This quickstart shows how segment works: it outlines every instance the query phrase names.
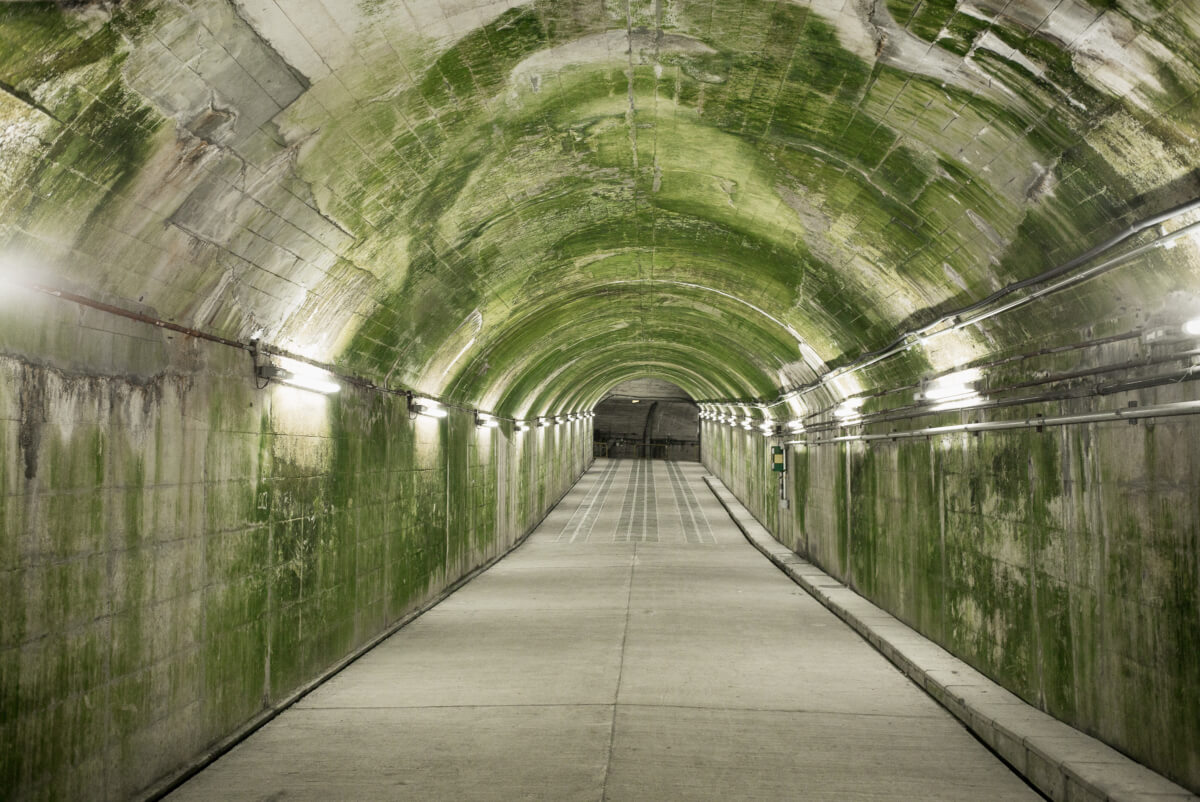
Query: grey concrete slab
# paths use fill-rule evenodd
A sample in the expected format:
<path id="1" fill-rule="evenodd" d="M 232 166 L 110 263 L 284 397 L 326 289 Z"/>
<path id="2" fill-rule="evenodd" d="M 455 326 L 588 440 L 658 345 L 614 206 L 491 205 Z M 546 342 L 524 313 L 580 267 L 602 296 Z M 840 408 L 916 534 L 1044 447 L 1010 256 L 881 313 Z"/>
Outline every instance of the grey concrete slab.
<path id="1" fill-rule="evenodd" d="M 617 709 L 616 737 L 605 797 L 609 800 L 685 799 L 690 800 L 1025 800 L 1037 797 L 948 717 L 915 720 L 900 717 L 623 705 Z"/>
<path id="2" fill-rule="evenodd" d="M 1029 799 L 1035 795 L 958 723 L 844 624 L 754 551 L 703 483 L 700 466 L 600 461 L 523 546 L 325 684 L 177 791 L 173 798 L 540 799 L 830 799 L 834 798 Z"/>
<path id="3" fill-rule="evenodd" d="M 410 800 L 524 799 L 595 800 L 605 772 L 612 717 L 612 706 L 488 706 L 482 707 L 331 710 L 291 709 L 171 795 L 173 802 L 224 800 Z"/>
<path id="4" fill-rule="evenodd" d="M 403 631 L 405 637 L 389 639 L 297 704 L 302 707 L 398 707 L 531 704 L 611 704 L 621 657 L 621 639 L 625 614 L 623 610 L 570 612 L 502 609 L 425 616 Z"/>

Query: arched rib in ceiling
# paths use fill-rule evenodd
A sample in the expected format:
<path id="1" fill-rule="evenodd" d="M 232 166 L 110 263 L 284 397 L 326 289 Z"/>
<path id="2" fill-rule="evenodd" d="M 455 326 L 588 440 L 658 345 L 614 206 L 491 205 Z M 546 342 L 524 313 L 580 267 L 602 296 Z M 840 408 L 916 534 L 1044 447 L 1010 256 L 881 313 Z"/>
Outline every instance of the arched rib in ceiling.
<path id="1" fill-rule="evenodd" d="M 799 344 L 780 322 L 723 293 L 675 285 L 639 285 L 617 282 L 582 288 L 575 286 L 531 300 L 502 331 L 478 337 L 459 361 L 455 381 L 447 384 L 453 398 L 478 398 L 486 405 L 494 405 L 511 384 L 525 376 L 546 376 L 536 365 L 547 360 L 567 364 L 593 350 L 614 348 L 611 357 L 619 361 L 635 360 L 661 343 L 685 343 L 695 353 L 683 364 L 702 374 L 710 373 L 716 365 L 743 378 L 732 389 L 736 395 L 757 395 L 771 392 L 780 370 L 801 360 Z M 573 369 L 559 372 L 557 380 L 573 384 L 585 378 Z"/>
<path id="2" fill-rule="evenodd" d="M 677 342 L 648 343 L 638 352 L 632 354 L 626 345 L 618 343 L 591 347 L 586 343 L 572 348 L 569 354 L 548 353 L 530 367 L 541 373 L 528 372 L 508 384 L 496 407 L 515 414 L 532 414 L 590 408 L 590 402 L 567 409 L 564 399 L 574 389 L 565 376 L 573 376 L 580 382 L 593 387 L 592 394 L 601 393 L 608 387 L 597 385 L 595 376 L 611 367 L 621 371 L 635 369 L 640 365 L 654 366 L 660 372 L 670 369 L 689 393 L 695 392 L 697 396 L 711 397 L 715 394 L 707 389 L 720 390 L 719 397 L 738 396 L 747 387 L 754 387 L 752 378 L 739 373 L 728 365 L 715 360 L 703 369 L 695 366 L 709 354 L 699 347 Z M 772 385 L 760 376 L 759 394 Z"/>

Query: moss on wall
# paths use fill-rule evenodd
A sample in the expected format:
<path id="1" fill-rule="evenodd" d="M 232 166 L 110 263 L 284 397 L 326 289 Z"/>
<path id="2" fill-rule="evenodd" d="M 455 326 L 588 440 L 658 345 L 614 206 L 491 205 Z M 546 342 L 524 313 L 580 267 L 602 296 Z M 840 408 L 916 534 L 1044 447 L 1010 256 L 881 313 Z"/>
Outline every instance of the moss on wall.
<path id="1" fill-rule="evenodd" d="M 763 437 L 706 423 L 703 460 L 780 539 L 847 584 L 1034 705 L 1105 741 L 1193 790 L 1200 787 L 1200 668 L 1192 658 L 1200 641 L 1200 501 L 1195 443 L 1198 423 L 1174 417 L 1150 425 L 1100 424 L 1052 429 L 945 435 L 926 439 L 804 446 L 790 461 L 795 502 L 788 521 L 777 521 L 766 462 L 751 461 Z"/>
<path id="2" fill-rule="evenodd" d="M 2 733 L 3 750 L 0 784 L 23 798 L 125 798 L 160 780 L 439 593 L 449 583 L 508 548 L 558 499 L 590 461 L 590 438 L 581 423 L 545 435 L 476 427 L 470 412 L 453 411 L 445 420 L 409 419 L 404 398 L 347 387 L 331 398 L 279 385 L 254 389 L 247 355 L 218 347 L 191 346 L 193 370 L 133 378 L 87 376 L 0 357 L 0 451 L 8 457 L 33 448 L 35 471 L 26 478 L 21 458 L 0 464 L 5 538 L 0 576 L 6 618 L 0 650 Z M 41 434 L 36 441 L 18 436 L 23 422 L 33 420 Z"/>

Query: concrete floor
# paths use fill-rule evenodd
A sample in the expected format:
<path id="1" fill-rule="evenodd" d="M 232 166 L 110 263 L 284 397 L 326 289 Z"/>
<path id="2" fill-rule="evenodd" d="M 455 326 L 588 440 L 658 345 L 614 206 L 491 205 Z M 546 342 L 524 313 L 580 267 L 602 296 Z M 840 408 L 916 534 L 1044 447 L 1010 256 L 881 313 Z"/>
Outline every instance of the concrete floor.
<path id="1" fill-rule="evenodd" d="M 1036 795 L 950 716 L 853 632 L 778 571 L 746 542 L 702 481 L 703 467 L 694 463 L 599 460 L 523 546 L 347 669 L 179 789 L 170 799 L 524 799 L 579 800 L 754 799 L 1037 799 Z"/>

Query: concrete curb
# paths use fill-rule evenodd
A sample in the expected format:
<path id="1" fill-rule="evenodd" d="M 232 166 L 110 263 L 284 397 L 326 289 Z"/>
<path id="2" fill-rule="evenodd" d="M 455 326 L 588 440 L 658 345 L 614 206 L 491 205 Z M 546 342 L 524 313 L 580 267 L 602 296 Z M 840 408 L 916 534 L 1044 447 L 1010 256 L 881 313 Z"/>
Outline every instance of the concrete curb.
<path id="1" fill-rule="evenodd" d="M 1159 802 L 1200 799 L 1175 783 L 1097 740 L 1036 709 L 790 550 L 771 535 L 718 479 L 709 475 L 703 479 L 750 543 L 795 582 L 858 633 L 1050 799 L 1095 802 Z"/>

